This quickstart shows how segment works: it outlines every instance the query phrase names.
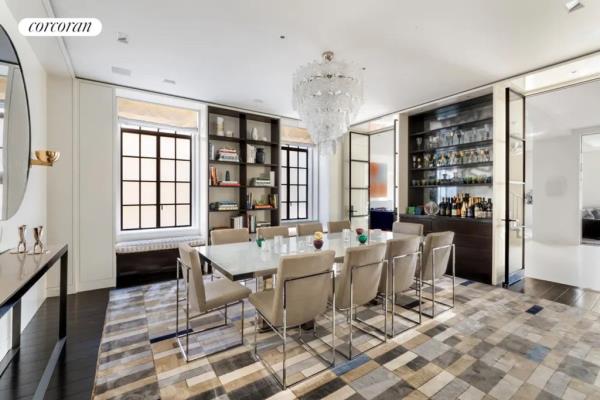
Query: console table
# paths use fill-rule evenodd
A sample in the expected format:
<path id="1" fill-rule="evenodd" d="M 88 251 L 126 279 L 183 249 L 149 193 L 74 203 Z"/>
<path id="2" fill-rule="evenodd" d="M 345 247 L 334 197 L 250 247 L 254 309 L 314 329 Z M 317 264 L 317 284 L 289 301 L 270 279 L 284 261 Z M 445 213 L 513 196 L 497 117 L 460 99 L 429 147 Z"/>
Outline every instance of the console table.
<path id="1" fill-rule="evenodd" d="M 59 311 L 59 325 L 58 338 L 35 392 L 33 399 L 43 399 L 45 393 L 66 341 L 67 280 L 68 256 L 68 245 L 48 246 L 48 253 L 35 255 L 27 254 L 11 254 L 7 252 L 0 254 L 0 318 L 11 310 L 13 315 L 12 326 L 12 344 L 11 348 L 0 362 L 0 378 L 20 349 L 21 321 L 21 299 L 29 289 L 45 275 L 56 262 L 60 260 L 60 288 Z"/>

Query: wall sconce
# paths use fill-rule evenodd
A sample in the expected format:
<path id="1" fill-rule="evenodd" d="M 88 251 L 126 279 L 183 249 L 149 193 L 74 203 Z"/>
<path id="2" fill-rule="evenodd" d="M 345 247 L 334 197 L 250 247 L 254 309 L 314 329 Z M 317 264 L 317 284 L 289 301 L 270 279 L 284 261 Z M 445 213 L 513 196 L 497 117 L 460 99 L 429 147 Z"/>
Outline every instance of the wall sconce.
<path id="1" fill-rule="evenodd" d="M 34 152 L 36 158 L 31 160 L 31 165 L 52 167 L 54 162 L 60 158 L 60 152 L 56 151 L 46 150 L 38 150 Z"/>

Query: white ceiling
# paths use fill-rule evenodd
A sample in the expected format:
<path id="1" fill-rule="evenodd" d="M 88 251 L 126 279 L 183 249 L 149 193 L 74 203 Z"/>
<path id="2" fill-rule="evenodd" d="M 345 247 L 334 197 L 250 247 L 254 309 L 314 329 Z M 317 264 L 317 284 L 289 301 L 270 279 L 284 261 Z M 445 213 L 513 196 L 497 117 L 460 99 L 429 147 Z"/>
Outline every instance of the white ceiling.
<path id="1" fill-rule="evenodd" d="M 600 81 L 594 81 L 527 97 L 526 102 L 526 113 L 527 119 L 526 123 L 528 135 L 536 140 L 543 140 L 554 137 L 572 134 L 572 130 L 583 130 L 595 133 L 600 133 L 600 114 L 598 110 L 600 106 Z M 589 129 L 597 126 L 597 130 Z"/>
<path id="2" fill-rule="evenodd" d="M 365 102 L 355 122 L 361 121 L 492 82 L 600 48 L 600 0 L 586 0 L 584 8 L 571 14 L 566 13 L 563 0 L 422 0 L 416 1 L 380 0 L 376 1 L 352 0 L 237 0 L 101 0 L 51 0 L 56 17 L 97 17 L 103 22 L 103 34 L 94 38 L 67 38 L 66 42 L 77 76 L 179 95 L 296 118 L 291 103 L 291 76 L 298 66 L 318 58 L 324 50 L 333 50 L 338 57 L 365 67 Z M 112 65 L 131 70 L 131 76 L 117 75 L 111 72 Z M 129 45 L 116 42 L 118 31 L 129 34 Z M 175 80 L 177 85 L 163 83 L 164 78 Z"/>

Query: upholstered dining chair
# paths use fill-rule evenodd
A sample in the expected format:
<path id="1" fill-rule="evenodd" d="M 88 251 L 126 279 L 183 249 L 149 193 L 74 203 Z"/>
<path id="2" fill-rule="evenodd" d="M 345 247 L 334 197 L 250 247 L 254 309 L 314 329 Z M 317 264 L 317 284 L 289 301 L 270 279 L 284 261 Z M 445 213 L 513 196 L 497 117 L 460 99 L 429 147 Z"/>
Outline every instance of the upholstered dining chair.
<path id="1" fill-rule="evenodd" d="M 431 298 L 423 297 L 424 299 L 432 302 L 432 310 L 431 314 L 423 313 L 431 318 L 435 318 L 435 308 L 436 304 L 442 305 L 448 308 L 444 311 L 454 308 L 455 302 L 455 257 L 454 232 L 449 231 L 441 232 L 429 233 L 425 238 L 422 249 L 422 264 L 420 269 L 415 274 L 415 278 L 418 283 L 418 290 L 423 291 L 423 285 L 427 285 L 431 286 Z M 436 281 L 443 277 L 446 273 L 449 261 L 452 255 L 452 305 L 448 304 L 435 299 L 436 289 Z"/>
<path id="2" fill-rule="evenodd" d="M 410 223 L 397 221 L 393 223 L 392 229 L 393 233 L 397 233 L 410 234 L 414 235 L 423 236 L 424 227 L 423 224 L 415 223 Z"/>
<path id="3" fill-rule="evenodd" d="M 406 330 L 414 327 L 422 322 L 420 290 L 418 291 L 419 297 L 418 316 L 418 320 L 416 321 L 395 312 L 396 304 L 396 295 L 408 291 L 413 286 L 415 273 L 418 269 L 421 258 L 420 246 L 421 242 L 419 236 L 410 238 L 391 239 L 387 241 L 385 258 L 386 268 L 383 268 L 381 278 L 379 284 L 379 293 L 384 299 L 384 309 L 390 310 L 387 305 L 391 303 L 391 333 L 387 335 L 391 337 L 396 336 L 395 325 L 394 321 L 396 316 L 411 322 L 411 325 L 397 333 L 400 334 Z M 414 311 L 413 308 L 406 307 L 409 311 Z"/>
<path id="4" fill-rule="evenodd" d="M 244 344 L 244 299 L 248 297 L 251 292 L 248 288 L 227 279 L 221 279 L 205 283 L 202 274 L 198 251 L 186 244 L 180 244 L 179 249 L 180 257 L 177 261 L 176 317 L 176 339 L 183 356 L 187 362 L 210 354 L 202 353 L 190 358 L 189 343 L 190 336 L 200 334 L 227 325 L 228 311 L 229 306 L 241 304 L 241 341 L 225 349 L 219 348 L 218 352 Z M 218 325 L 192 332 L 190 322 L 197 318 L 223 310 L 224 322 Z M 185 317 L 186 323 L 184 332 L 180 334 L 179 323 L 179 304 L 185 300 Z M 185 286 L 185 299 L 180 299 L 179 279 L 184 278 Z"/>
<path id="5" fill-rule="evenodd" d="M 366 333 L 383 342 L 387 341 L 387 311 L 384 315 L 384 326 L 383 330 L 359 319 L 355 311 L 359 307 L 367 304 L 377 297 L 380 278 L 382 273 L 386 248 L 386 243 L 375 243 L 346 249 L 344 260 L 339 275 L 336 279 L 335 300 L 335 308 L 339 311 L 346 313 L 349 326 L 349 340 L 348 353 L 339 352 L 349 359 L 353 359 L 353 331 L 354 327 Z M 383 339 L 362 328 L 356 322 L 363 324 L 382 333 Z"/>
<path id="6" fill-rule="evenodd" d="M 351 229 L 351 224 L 349 220 L 345 220 L 341 221 L 332 221 L 328 222 L 328 233 L 337 233 L 341 232 L 345 229 Z"/>
<path id="7" fill-rule="evenodd" d="M 329 366 L 333 366 L 335 359 L 335 308 L 332 308 L 332 341 L 330 345 L 321 339 L 323 343 L 332 349 L 331 360 L 328 360 L 302 339 L 302 329 L 300 325 L 314 320 L 328 309 L 328 295 L 335 286 L 334 272 L 332 268 L 335 257 L 335 252 L 331 250 L 314 253 L 297 255 L 281 256 L 277 271 L 278 283 L 274 289 L 251 294 L 249 300 L 255 307 L 254 354 L 274 376 L 284 390 L 288 387 L 287 374 L 287 344 L 289 338 L 296 338 L 288 333 L 290 328 L 298 327 L 299 334 L 298 339 L 301 346 L 305 346 L 312 353 L 317 356 Z M 279 337 L 282 341 L 283 350 L 282 377 L 258 354 L 257 333 L 260 317 Z M 323 371 L 327 367 L 301 379 L 303 380 Z M 311 341 L 316 337 L 311 335 Z"/>
<path id="8" fill-rule="evenodd" d="M 276 236 L 290 237 L 289 227 L 285 226 L 271 226 L 269 227 L 262 227 L 257 229 L 257 236 L 266 239 L 272 239 Z"/>
<path id="9" fill-rule="evenodd" d="M 211 231 L 210 235 L 211 239 L 211 244 L 215 245 L 246 242 L 250 241 L 250 236 L 247 228 L 238 228 L 236 229 L 218 229 Z"/>
<path id="10" fill-rule="evenodd" d="M 250 241 L 250 236 L 249 232 L 247 228 L 237 228 L 233 229 L 220 229 L 212 230 L 210 233 L 211 245 L 219 245 L 235 243 L 241 243 Z M 206 273 L 211 273 L 211 279 L 215 278 L 214 277 L 214 271 L 210 263 L 206 269 Z"/>
<path id="11" fill-rule="evenodd" d="M 323 231 L 323 227 L 321 223 L 319 222 L 315 222 L 317 223 L 311 223 L 301 224 L 297 225 L 297 236 L 303 236 L 312 235 L 316 232 L 321 232 Z"/>

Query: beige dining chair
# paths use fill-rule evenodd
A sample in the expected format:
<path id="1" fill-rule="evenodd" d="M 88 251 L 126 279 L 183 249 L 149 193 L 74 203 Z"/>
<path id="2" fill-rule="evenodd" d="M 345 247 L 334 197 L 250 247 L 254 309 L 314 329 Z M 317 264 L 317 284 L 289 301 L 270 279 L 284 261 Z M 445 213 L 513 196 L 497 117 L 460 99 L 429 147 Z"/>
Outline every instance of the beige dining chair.
<path id="1" fill-rule="evenodd" d="M 176 339 L 183 356 L 187 362 L 209 355 L 203 352 L 194 357 L 190 357 L 189 346 L 189 340 L 190 336 L 204 333 L 213 329 L 228 326 L 228 307 L 241 304 L 241 341 L 224 349 L 220 348 L 218 352 L 244 344 L 244 299 L 248 297 L 251 292 L 248 288 L 227 279 L 221 279 L 210 282 L 204 282 L 198 251 L 186 244 L 180 244 L 179 249 L 180 257 L 177 261 L 176 318 Z M 220 311 L 224 312 L 224 320 L 222 324 L 191 332 L 190 321 L 203 316 Z M 185 330 L 181 335 L 179 328 L 179 304 L 185 300 Z M 185 284 L 185 299 L 180 298 L 179 280 L 183 277 Z M 181 343 L 184 338 L 185 344 Z"/>
<path id="2" fill-rule="evenodd" d="M 424 225 L 419 223 L 410 223 L 397 221 L 393 223 L 392 229 L 393 233 L 399 233 L 423 236 L 424 229 Z"/>
<path id="3" fill-rule="evenodd" d="M 431 298 L 422 295 L 422 298 L 432 302 L 432 313 L 428 314 L 424 312 L 424 314 L 432 318 L 435 318 L 435 308 L 436 304 L 442 305 L 448 308 L 444 311 L 454 308 L 455 302 L 455 257 L 454 232 L 449 231 L 430 233 L 425 237 L 422 250 L 422 264 L 420 269 L 415 274 L 415 278 L 418 283 L 418 290 L 422 292 L 422 286 L 425 285 L 431 286 Z M 443 277 L 446 273 L 449 261 L 452 255 L 452 305 L 448 304 L 435 299 L 436 289 L 436 281 Z"/>
<path id="4" fill-rule="evenodd" d="M 302 339 L 303 330 L 300 325 L 313 321 L 328 309 L 328 295 L 335 286 L 334 272 L 332 268 L 335 257 L 335 252 L 331 250 L 307 254 L 282 256 L 279 261 L 277 272 L 279 278 L 275 289 L 251 294 L 248 301 L 255 306 L 254 354 L 274 376 L 285 391 L 287 387 L 287 348 L 288 338 L 297 339 L 289 333 L 289 329 L 298 327 L 298 338 L 300 346 L 306 346 L 307 350 L 317 356 L 329 366 L 333 366 L 335 361 L 335 308 L 332 308 L 332 345 L 320 340 L 333 350 L 329 361 Z M 282 341 L 283 348 L 282 377 L 258 354 L 257 333 L 260 317 L 279 337 Z M 301 379 L 304 380 L 323 371 L 327 367 Z M 316 335 L 316 322 L 314 322 L 315 329 L 309 340 L 312 341 Z"/>
<path id="5" fill-rule="evenodd" d="M 348 353 L 339 352 L 349 359 L 353 359 L 353 331 L 354 327 L 366 333 L 383 342 L 387 341 L 387 311 L 384 315 L 384 326 L 383 330 L 359 319 L 356 315 L 356 308 L 367 304 L 377 297 L 378 293 L 379 283 L 383 268 L 386 244 L 384 242 L 347 248 L 339 275 L 336 279 L 336 286 L 335 301 L 335 308 L 339 311 L 346 313 L 349 326 L 349 340 Z M 354 322 L 361 323 L 382 333 L 383 339 L 364 329 Z"/>
<path id="6" fill-rule="evenodd" d="M 415 321 L 401 314 L 396 314 L 395 310 L 396 306 L 396 295 L 408 291 L 413 286 L 415 273 L 418 269 L 421 258 L 420 246 L 421 242 L 419 236 L 415 236 L 411 238 L 391 239 L 387 241 L 385 258 L 386 268 L 383 268 L 381 278 L 379 284 L 379 292 L 384 300 L 384 308 L 389 311 L 388 304 L 391 304 L 391 332 L 390 337 L 396 337 L 395 324 L 395 315 L 412 323 L 412 324 L 403 330 L 398 332 L 399 334 L 421 323 L 422 319 L 421 299 L 419 290 L 418 321 Z M 414 309 L 409 307 L 404 307 L 409 310 L 414 312 Z"/>
<path id="7" fill-rule="evenodd" d="M 286 238 L 290 236 L 289 227 L 285 226 L 272 226 L 268 227 L 262 227 L 257 229 L 257 236 L 266 239 L 272 239 L 276 236 L 282 236 Z"/>
<path id="8" fill-rule="evenodd" d="M 328 224 L 328 233 L 337 233 L 341 232 L 345 229 L 351 229 L 351 224 L 349 220 L 345 220 L 341 221 L 330 221 Z"/>
<path id="9" fill-rule="evenodd" d="M 251 239 L 247 228 L 237 228 L 235 229 L 220 229 L 212 230 L 210 234 L 211 240 L 211 245 L 216 245 L 247 242 Z"/>
<path id="10" fill-rule="evenodd" d="M 211 245 L 222 245 L 227 244 L 248 242 L 250 240 L 250 236 L 249 232 L 247 228 L 236 228 L 234 229 L 215 229 L 210 232 Z M 207 263 L 208 267 L 206 269 L 206 273 L 211 273 L 211 279 L 214 279 L 214 271 L 212 266 L 208 261 Z"/>
<path id="11" fill-rule="evenodd" d="M 303 236 L 312 235 L 316 232 L 323 232 L 323 227 L 321 223 L 319 222 L 315 222 L 317 223 L 311 223 L 301 224 L 297 225 L 297 236 Z"/>

